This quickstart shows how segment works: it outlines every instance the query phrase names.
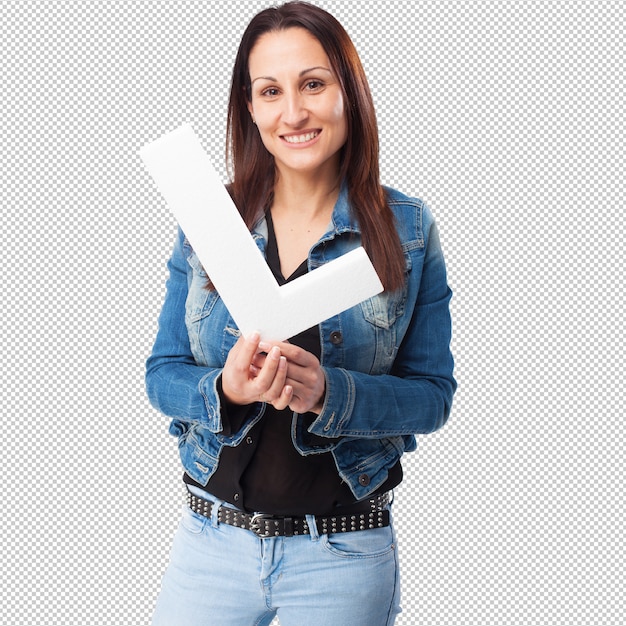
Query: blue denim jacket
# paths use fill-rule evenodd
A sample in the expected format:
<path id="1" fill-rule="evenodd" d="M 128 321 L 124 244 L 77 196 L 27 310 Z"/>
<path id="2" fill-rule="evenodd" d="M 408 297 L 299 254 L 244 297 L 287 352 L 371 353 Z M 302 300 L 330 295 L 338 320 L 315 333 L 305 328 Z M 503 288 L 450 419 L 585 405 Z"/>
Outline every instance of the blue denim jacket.
<path id="1" fill-rule="evenodd" d="M 416 449 L 415 434 L 431 433 L 446 424 L 456 386 L 453 376 L 453 359 L 450 352 L 451 324 L 449 312 L 450 291 L 436 225 L 425 203 L 387 188 L 389 203 L 395 215 L 406 262 L 406 281 L 403 290 L 378 295 L 320 324 L 321 362 L 326 379 L 326 398 L 320 415 L 312 422 L 295 413 L 292 422 L 292 443 L 302 455 L 332 452 L 339 473 L 359 500 L 366 497 L 385 481 L 389 470 L 404 452 Z M 180 228 L 168 265 L 169 276 L 155 344 L 146 365 L 146 387 L 151 404 L 171 419 L 170 433 L 178 437 L 180 457 L 185 470 L 199 483 L 206 484 L 217 466 L 222 447 L 239 445 L 253 425 L 264 416 L 264 403 L 251 404 L 245 423 L 236 433 L 223 428 L 218 381 L 228 354 L 240 334 L 217 292 L 206 289 L 207 276 Z M 360 231 L 350 210 L 345 185 L 335 206 L 329 229 L 308 253 L 309 271 L 361 244 Z M 267 239 L 267 225 L 263 217 L 251 232 L 263 254 Z"/>

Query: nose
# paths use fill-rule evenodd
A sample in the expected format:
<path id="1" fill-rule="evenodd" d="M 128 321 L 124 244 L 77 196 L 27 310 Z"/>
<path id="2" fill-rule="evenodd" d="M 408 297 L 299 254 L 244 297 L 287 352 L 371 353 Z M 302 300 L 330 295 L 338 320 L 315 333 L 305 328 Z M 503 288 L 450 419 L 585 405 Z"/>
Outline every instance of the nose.
<path id="1" fill-rule="evenodd" d="M 302 94 L 298 91 L 293 91 L 286 94 L 284 99 L 283 116 L 283 121 L 290 126 L 297 126 L 303 123 L 307 119 L 308 114 Z"/>

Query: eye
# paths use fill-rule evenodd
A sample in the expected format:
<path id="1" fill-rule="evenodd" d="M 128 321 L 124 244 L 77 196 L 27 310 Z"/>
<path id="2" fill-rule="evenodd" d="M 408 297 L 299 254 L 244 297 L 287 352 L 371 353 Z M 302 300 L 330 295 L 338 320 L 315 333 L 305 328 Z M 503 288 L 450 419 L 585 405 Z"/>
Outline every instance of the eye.
<path id="1" fill-rule="evenodd" d="M 261 96 L 272 98 L 277 96 L 279 93 L 278 89 L 274 87 L 270 87 L 261 91 Z"/>
<path id="2" fill-rule="evenodd" d="M 315 79 L 311 79 L 313 80 L 308 80 L 305 84 L 305 89 L 308 91 L 317 91 L 323 88 L 324 84 L 322 81 Z"/>

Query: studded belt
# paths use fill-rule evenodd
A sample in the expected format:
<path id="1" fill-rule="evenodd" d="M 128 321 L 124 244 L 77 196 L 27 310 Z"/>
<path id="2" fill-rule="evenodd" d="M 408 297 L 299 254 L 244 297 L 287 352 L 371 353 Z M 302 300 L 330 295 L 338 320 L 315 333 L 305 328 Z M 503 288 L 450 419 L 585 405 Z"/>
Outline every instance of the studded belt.
<path id="1" fill-rule="evenodd" d="M 305 517 L 278 516 L 263 514 L 252 514 L 221 505 L 218 510 L 217 516 L 218 522 L 244 529 L 252 532 L 261 538 L 274 537 L 287 537 L 310 534 L 309 523 Z M 316 516 L 315 521 L 318 534 L 338 533 L 379 528 L 389 526 L 390 522 L 390 513 L 386 507 L 390 501 L 389 493 L 383 493 L 362 502 L 363 510 L 346 515 L 324 516 Z M 187 497 L 187 503 L 190 509 L 196 513 L 208 518 L 212 518 L 213 503 L 188 492 Z"/>

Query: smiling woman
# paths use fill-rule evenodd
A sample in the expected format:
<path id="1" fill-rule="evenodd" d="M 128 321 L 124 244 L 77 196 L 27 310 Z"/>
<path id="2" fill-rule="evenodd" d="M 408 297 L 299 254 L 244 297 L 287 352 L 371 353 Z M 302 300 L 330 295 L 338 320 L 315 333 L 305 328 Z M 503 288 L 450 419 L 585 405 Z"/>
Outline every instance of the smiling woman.
<path id="1" fill-rule="evenodd" d="M 367 78 L 354 45 L 346 31 L 334 17 L 321 9 L 302 2 L 291 2 L 280 7 L 263 11 L 254 18 L 244 32 L 234 64 L 227 123 L 227 146 L 232 178 L 231 193 L 246 224 L 251 230 L 261 214 L 272 204 L 280 205 L 277 165 L 270 150 L 265 145 L 263 135 L 255 125 L 251 113 L 257 104 L 251 80 L 259 76 L 271 79 L 266 87 L 268 97 L 281 97 L 280 86 L 272 84 L 271 80 L 281 78 L 283 64 L 291 65 L 295 55 L 301 62 L 298 72 L 322 68 L 329 71 L 314 72 L 314 80 L 300 83 L 305 93 L 315 83 L 318 90 L 333 86 L 341 92 L 342 110 L 335 113 L 344 116 L 346 127 L 345 141 L 337 155 L 340 163 L 333 182 L 328 189 L 303 184 L 293 193 L 298 196 L 299 216 L 305 207 L 330 206 L 340 184 L 345 185 L 354 215 L 358 218 L 361 239 L 386 289 L 399 289 L 404 283 L 405 264 L 399 238 L 394 224 L 395 218 L 379 178 L 379 142 L 375 110 Z M 288 52 L 268 41 L 280 37 L 293 46 Z M 265 68 L 253 76 L 251 66 L 254 62 L 265 63 Z M 303 44 L 312 56 L 307 60 L 297 48 Z M 270 51 L 279 56 L 264 58 Z"/>
<path id="2" fill-rule="evenodd" d="M 232 182 L 227 188 L 279 284 L 289 282 L 363 244 L 386 291 L 283 342 L 265 343 L 255 334 L 244 338 L 203 270 L 185 234 L 180 230 L 169 264 L 170 275 L 155 344 L 146 369 L 147 392 L 153 404 L 172 419 L 169 431 L 177 437 L 189 496 L 154 613 L 153 625 L 234 626 L 268 625 L 277 614 L 282 626 L 308 625 L 391 626 L 400 610 L 399 569 L 390 493 L 402 480 L 401 454 L 416 449 L 416 435 L 435 431 L 447 422 L 456 385 L 450 348 L 449 289 L 435 221 L 423 202 L 380 184 L 376 120 L 372 99 L 360 60 L 347 33 L 329 13 L 306 3 L 292 2 L 259 12 L 246 29 L 236 58 L 230 94 L 228 129 Z"/>
<path id="3" fill-rule="evenodd" d="M 272 218 L 278 246 L 281 252 L 280 265 L 283 276 L 290 276 L 305 259 L 310 248 L 324 233 L 339 193 L 340 151 L 347 139 L 347 121 L 343 93 L 326 54 L 319 41 L 303 28 L 292 27 L 282 30 L 269 32 L 259 38 L 249 56 L 250 90 L 248 108 L 266 149 L 273 157 L 276 174 L 273 193 Z M 297 213 L 293 212 L 292 205 L 295 195 L 299 206 Z"/>
<path id="4" fill-rule="evenodd" d="M 281 31 L 267 33 L 258 40 L 251 53 L 249 63 L 251 90 L 248 107 L 266 149 L 273 156 L 278 175 L 275 187 L 299 185 L 299 180 L 308 178 L 316 189 L 337 189 L 340 160 L 339 152 L 347 139 L 347 124 L 343 94 L 337 79 L 330 67 L 330 62 L 319 41 L 302 28 L 291 28 Z"/>

